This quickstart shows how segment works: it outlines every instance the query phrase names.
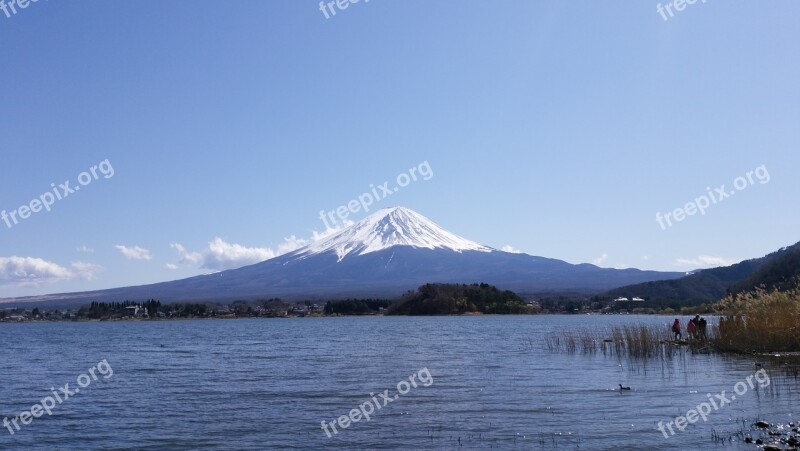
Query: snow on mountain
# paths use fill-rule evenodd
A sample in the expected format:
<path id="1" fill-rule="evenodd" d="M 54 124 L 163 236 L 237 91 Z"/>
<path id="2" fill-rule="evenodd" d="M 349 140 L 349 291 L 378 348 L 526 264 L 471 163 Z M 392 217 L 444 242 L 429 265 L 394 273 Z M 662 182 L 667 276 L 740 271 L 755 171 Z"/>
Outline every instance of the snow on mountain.
<path id="1" fill-rule="evenodd" d="M 227 301 L 279 297 L 289 299 L 343 299 L 349 297 L 392 298 L 426 283 L 471 283 L 484 282 L 522 293 L 531 293 L 561 290 L 595 292 L 639 283 L 679 278 L 684 274 L 624 269 L 599 268 L 589 264 L 573 265 L 561 260 L 496 250 L 465 239 L 445 230 L 425 217 L 409 209 L 397 207 L 381 210 L 334 235 L 295 251 L 254 264 L 213 274 L 147 285 L 117 288 L 92 292 L 55 294 L 31 299 L 15 299 L 16 302 L 41 301 L 64 302 L 68 305 L 84 305 L 90 301 L 107 302 L 125 300 L 158 299 L 162 301 Z"/>
<path id="2" fill-rule="evenodd" d="M 383 250 L 395 246 L 405 246 L 428 249 L 445 249 L 457 252 L 469 251 L 492 252 L 494 249 L 466 239 L 444 229 L 426 217 L 405 207 L 393 207 L 380 210 L 342 231 L 332 236 L 295 251 L 293 255 L 302 258 L 324 253 L 334 252 L 340 261 L 349 255 L 363 255 Z"/>

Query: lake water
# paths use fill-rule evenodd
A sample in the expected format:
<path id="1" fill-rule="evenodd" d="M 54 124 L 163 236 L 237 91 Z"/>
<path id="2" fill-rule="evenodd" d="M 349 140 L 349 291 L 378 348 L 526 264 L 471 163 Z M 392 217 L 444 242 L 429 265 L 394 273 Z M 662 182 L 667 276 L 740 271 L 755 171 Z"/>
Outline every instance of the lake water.
<path id="1" fill-rule="evenodd" d="M 638 316 L 470 316 L 462 317 L 366 317 L 190 321 L 0 324 L 2 371 L 0 418 L 18 415 L 65 384 L 73 391 L 79 376 L 106 358 L 114 374 L 106 379 L 101 375 L 75 394 L 12 434 L 0 428 L 0 448 L 5 449 L 478 449 L 756 449 L 754 445 L 712 441 L 712 431 L 727 437 L 760 417 L 776 422 L 798 420 L 798 385 L 778 363 L 765 363 L 772 384 L 766 389 L 751 390 L 685 430 L 667 438 L 657 429 L 659 420 L 666 422 L 707 400 L 706 394 L 733 393 L 734 385 L 755 372 L 754 359 L 684 353 L 670 361 L 631 362 L 601 355 L 567 355 L 543 350 L 543 335 L 552 330 L 608 327 L 613 324 L 657 323 L 668 327 L 671 318 Z M 371 392 L 383 408 L 328 437 L 321 427 L 372 399 Z M 414 374 L 416 387 L 409 383 L 406 395 L 398 395 L 398 383 Z M 386 405 L 378 393 L 399 396 Z M 433 383 L 420 382 L 426 367 Z M 632 391 L 618 391 L 618 384 L 632 387 Z"/>

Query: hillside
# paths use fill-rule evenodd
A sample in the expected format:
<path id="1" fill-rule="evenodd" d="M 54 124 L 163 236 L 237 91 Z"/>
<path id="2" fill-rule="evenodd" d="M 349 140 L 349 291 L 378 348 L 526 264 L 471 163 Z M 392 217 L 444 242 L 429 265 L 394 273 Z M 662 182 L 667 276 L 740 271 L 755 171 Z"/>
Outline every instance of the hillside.
<path id="1" fill-rule="evenodd" d="M 625 286 L 608 291 L 606 295 L 610 297 L 622 296 L 626 297 L 639 296 L 651 301 L 674 300 L 690 305 L 704 303 L 718 300 L 729 294 L 749 291 L 758 286 L 763 285 L 767 288 L 785 289 L 793 286 L 794 279 L 800 276 L 800 242 L 763 257 L 744 261 L 730 266 L 702 270 L 679 279 L 648 282 Z"/>
<path id="2" fill-rule="evenodd" d="M 0 303 L 51 302 L 65 304 L 81 305 L 93 302 L 108 302 L 157 298 L 165 302 L 212 302 L 268 298 L 299 299 L 393 298 L 430 281 L 444 283 L 468 283 L 479 280 L 519 292 L 554 291 L 583 291 L 595 293 L 618 286 L 647 281 L 680 278 L 683 273 L 604 268 L 589 264 L 571 264 L 561 260 L 519 253 L 504 252 L 461 237 L 443 228 L 421 214 L 400 206 L 381 210 L 331 236 L 286 254 L 244 267 L 162 283 L 89 292 L 46 295 L 30 298 L 0 299 Z"/>
<path id="3" fill-rule="evenodd" d="M 414 292 L 409 293 L 389 308 L 388 314 L 395 315 L 447 315 L 471 313 L 498 314 L 513 314 L 532 313 L 521 297 L 510 291 L 500 291 L 496 287 L 483 283 L 469 285 L 447 284 L 427 284 L 420 287 Z"/>
<path id="4" fill-rule="evenodd" d="M 732 285 L 729 291 L 734 294 L 753 291 L 757 287 L 763 286 L 769 289 L 777 289 L 781 291 L 786 291 L 796 287 L 796 283 L 800 275 L 800 243 L 775 253 L 775 257 L 768 260 L 745 279 Z"/>

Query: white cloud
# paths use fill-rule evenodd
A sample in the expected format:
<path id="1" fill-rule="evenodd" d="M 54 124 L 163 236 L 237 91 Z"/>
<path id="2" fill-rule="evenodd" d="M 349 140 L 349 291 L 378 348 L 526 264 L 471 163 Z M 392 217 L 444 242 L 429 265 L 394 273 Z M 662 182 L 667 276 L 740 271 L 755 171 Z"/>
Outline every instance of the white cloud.
<path id="1" fill-rule="evenodd" d="M 520 253 L 522 252 L 518 250 L 509 245 L 506 245 L 501 248 L 502 251 L 512 253 Z"/>
<path id="2" fill-rule="evenodd" d="M 292 236 L 284 238 L 284 243 L 279 244 L 276 252 L 276 256 L 291 252 L 295 250 L 305 246 L 311 243 L 313 241 L 305 239 L 299 238 L 293 235 Z"/>
<path id="3" fill-rule="evenodd" d="M 341 226 L 334 228 L 329 228 L 322 232 L 312 231 L 312 235 L 309 239 L 300 238 L 294 235 L 287 237 L 274 249 L 267 247 L 248 247 L 240 244 L 230 243 L 218 237 L 208 243 L 208 247 L 201 252 L 189 252 L 182 244 L 174 243 L 170 246 L 178 252 L 179 260 L 176 264 L 168 265 L 169 270 L 183 264 L 195 265 L 199 263 L 201 268 L 217 271 L 237 268 L 256 263 L 288 253 L 339 232 L 354 223 L 348 220 Z"/>
<path id="4" fill-rule="evenodd" d="M 208 249 L 204 254 L 203 268 L 217 270 L 230 269 L 260 262 L 277 256 L 276 252 L 269 248 L 247 247 L 237 244 L 229 243 L 218 237 L 209 243 Z"/>
<path id="5" fill-rule="evenodd" d="M 92 280 L 96 275 L 99 272 L 104 268 L 98 265 L 78 261 L 71 264 L 71 270 L 74 277 L 72 278 L 78 278 L 88 280 Z"/>
<path id="6" fill-rule="evenodd" d="M 165 265 L 166 269 L 172 270 L 176 270 L 178 269 L 178 265 L 169 263 Z"/>
<path id="7" fill-rule="evenodd" d="M 36 286 L 42 283 L 50 283 L 60 281 L 76 279 L 83 279 L 90 280 L 103 268 L 99 266 L 81 262 L 74 262 L 68 268 L 39 258 L 11 256 L 12 257 L 0 257 L 0 285 Z"/>
<path id="8" fill-rule="evenodd" d="M 710 267 L 729 266 L 738 262 L 738 260 L 705 255 L 701 255 L 691 259 L 681 258 L 676 259 L 675 264 L 679 266 L 702 267 Z"/>
<path id="9" fill-rule="evenodd" d="M 183 263 L 195 264 L 200 263 L 203 259 L 202 253 L 194 252 L 188 252 L 183 245 L 177 243 L 173 243 L 169 245 L 178 252 L 180 260 L 179 260 L 178 264 L 185 264 Z"/>
<path id="10" fill-rule="evenodd" d="M 122 245 L 115 245 L 115 248 L 121 252 L 126 258 L 134 260 L 151 260 L 152 258 L 150 251 L 139 246 L 129 247 Z"/>
<path id="11" fill-rule="evenodd" d="M 354 224 L 354 222 L 346 219 L 343 221 L 343 225 L 332 228 L 328 228 L 322 232 L 312 231 L 312 237 L 310 238 L 310 242 L 315 242 L 320 240 L 331 236 L 337 233 Z"/>
<path id="12" fill-rule="evenodd" d="M 598 266 L 604 263 L 608 258 L 608 254 L 606 252 L 599 257 L 596 258 L 592 260 L 593 264 L 598 265 Z"/>
<path id="13" fill-rule="evenodd" d="M 77 248 L 76 247 L 76 251 L 83 253 L 93 253 L 96 251 L 92 248 L 90 248 L 84 245 Z"/>

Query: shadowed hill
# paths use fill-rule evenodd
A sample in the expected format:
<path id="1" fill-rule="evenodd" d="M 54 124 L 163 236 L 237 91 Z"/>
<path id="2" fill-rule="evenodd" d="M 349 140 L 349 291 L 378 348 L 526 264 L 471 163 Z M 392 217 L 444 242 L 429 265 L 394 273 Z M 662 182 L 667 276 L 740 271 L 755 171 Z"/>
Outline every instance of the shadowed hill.
<path id="1" fill-rule="evenodd" d="M 749 291 L 758 286 L 762 285 L 769 289 L 774 288 L 785 289 L 794 285 L 794 281 L 800 274 L 800 242 L 760 258 L 748 260 L 729 266 L 702 270 L 679 279 L 648 282 L 620 287 L 607 292 L 607 296 L 638 296 L 650 300 L 675 300 L 690 304 L 698 304 L 718 300 L 731 293 Z"/>
<path id="2" fill-rule="evenodd" d="M 472 313 L 499 314 L 513 314 L 532 313 L 531 309 L 525 303 L 522 298 L 510 291 L 500 291 L 496 287 L 484 283 L 468 285 L 448 284 L 427 284 L 420 287 L 415 292 L 410 292 L 389 308 L 388 313 L 395 315 L 446 315 Z"/>

